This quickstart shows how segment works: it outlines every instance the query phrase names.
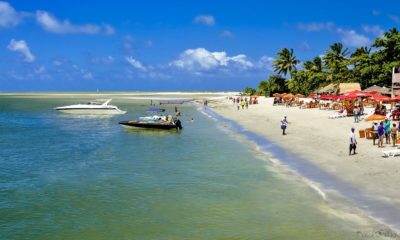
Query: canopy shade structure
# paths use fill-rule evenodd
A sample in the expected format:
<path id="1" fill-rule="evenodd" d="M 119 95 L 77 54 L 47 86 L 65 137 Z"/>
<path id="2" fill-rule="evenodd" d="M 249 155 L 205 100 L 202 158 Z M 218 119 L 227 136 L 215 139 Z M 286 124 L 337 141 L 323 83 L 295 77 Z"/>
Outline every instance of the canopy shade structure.
<path id="1" fill-rule="evenodd" d="M 372 86 L 367 88 L 362 91 L 369 93 L 373 92 L 378 93 L 379 93 L 383 95 L 391 95 L 391 90 L 390 88 L 382 87 L 375 85 Z"/>
<path id="2" fill-rule="evenodd" d="M 334 84 L 330 84 L 326 86 L 321 88 L 318 91 L 317 89 L 317 93 L 321 94 L 324 93 L 333 93 L 335 90 L 335 86 Z"/>
<path id="3" fill-rule="evenodd" d="M 361 91 L 361 87 L 359 83 L 340 83 L 338 86 L 338 94 L 343 94 L 351 92 L 357 90 Z"/>
<path id="4" fill-rule="evenodd" d="M 317 93 L 330 93 L 343 94 L 351 92 L 357 90 L 361 91 L 361 87 L 359 83 L 344 83 L 332 84 L 332 83 L 328 85 L 318 90 L 317 89 Z"/>

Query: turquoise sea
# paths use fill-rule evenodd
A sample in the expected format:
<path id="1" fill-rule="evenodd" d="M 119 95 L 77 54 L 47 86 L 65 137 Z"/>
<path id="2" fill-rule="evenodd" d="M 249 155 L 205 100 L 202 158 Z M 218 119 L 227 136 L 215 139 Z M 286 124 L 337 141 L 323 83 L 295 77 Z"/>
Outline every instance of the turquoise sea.
<path id="1" fill-rule="evenodd" d="M 369 230 L 355 222 L 346 220 L 323 210 L 329 208 L 328 204 L 314 189 L 290 174 L 281 172 L 267 156 L 258 152 L 245 140 L 219 122 L 201 113 L 196 105 L 188 103 L 178 107 L 182 114 L 183 131 L 128 130 L 118 125 L 118 121 L 144 116 L 149 102 L 127 99 L 114 99 L 112 103 L 121 109 L 128 110 L 128 114 L 111 117 L 100 117 L 71 115 L 55 112 L 54 107 L 87 101 L 92 99 L 23 97 L 1 96 L 0 104 L 0 239 L 158 239 L 361 239 L 357 232 Z M 173 113 L 173 106 L 166 108 Z"/>

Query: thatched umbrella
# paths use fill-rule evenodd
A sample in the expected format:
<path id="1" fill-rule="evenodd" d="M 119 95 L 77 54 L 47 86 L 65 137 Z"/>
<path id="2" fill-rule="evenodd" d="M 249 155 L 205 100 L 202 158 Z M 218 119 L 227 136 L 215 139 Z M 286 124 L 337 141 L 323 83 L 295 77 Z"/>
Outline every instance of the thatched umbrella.
<path id="1" fill-rule="evenodd" d="M 301 94 L 296 94 L 295 97 L 299 98 L 303 98 L 305 96 Z"/>
<path id="2" fill-rule="evenodd" d="M 282 95 L 279 93 L 275 93 L 271 96 L 276 97 L 280 97 Z"/>
<path id="3" fill-rule="evenodd" d="M 289 99 L 297 97 L 296 96 L 292 94 L 289 93 L 289 94 L 284 95 L 283 98 L 285 99 Z"/>

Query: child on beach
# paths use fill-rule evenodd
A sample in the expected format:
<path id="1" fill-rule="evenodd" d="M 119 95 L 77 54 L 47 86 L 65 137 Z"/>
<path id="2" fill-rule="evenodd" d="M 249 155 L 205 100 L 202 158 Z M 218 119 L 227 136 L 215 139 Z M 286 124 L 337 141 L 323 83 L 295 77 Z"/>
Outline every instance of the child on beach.
<path id="1" fill-rule="evenodd" d="M 351 128 L 350 138 L 349 153 L 350 156 L 351 154 L 352 149 L 353 151 L 353 155 L 356 154 L 356 145 L 357 143 L 356 138 L 354 132 L 355 128 L 354 130 L 354 127 Z"/>

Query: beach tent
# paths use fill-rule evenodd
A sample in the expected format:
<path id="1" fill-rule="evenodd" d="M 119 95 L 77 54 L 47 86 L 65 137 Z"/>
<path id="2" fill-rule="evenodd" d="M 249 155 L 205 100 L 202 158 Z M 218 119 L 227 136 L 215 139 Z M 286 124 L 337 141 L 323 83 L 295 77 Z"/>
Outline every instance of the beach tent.
<path id="1" fill-rule="evenodd" d="M 371 93 L 372 92 L 379 93 L 383 95 L 391 95 L 391 90 L 390 88 L 382 87 L 375 85 L 372 86 L 367 88 L 362 91 L 369 93 L 370 95 Z"/>

